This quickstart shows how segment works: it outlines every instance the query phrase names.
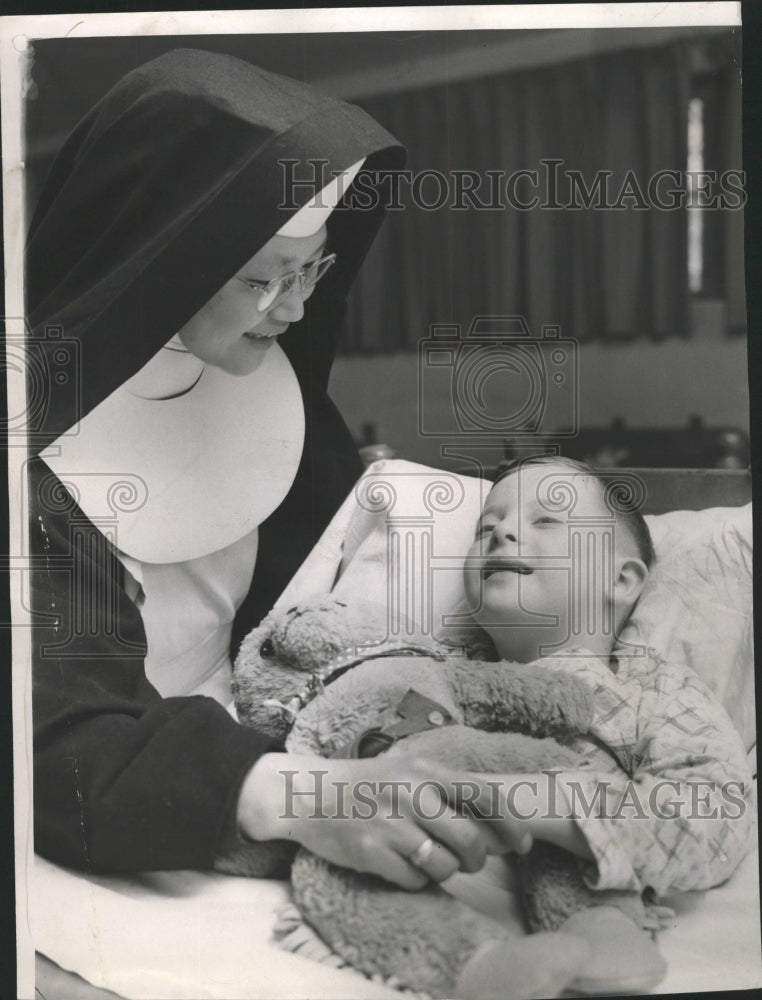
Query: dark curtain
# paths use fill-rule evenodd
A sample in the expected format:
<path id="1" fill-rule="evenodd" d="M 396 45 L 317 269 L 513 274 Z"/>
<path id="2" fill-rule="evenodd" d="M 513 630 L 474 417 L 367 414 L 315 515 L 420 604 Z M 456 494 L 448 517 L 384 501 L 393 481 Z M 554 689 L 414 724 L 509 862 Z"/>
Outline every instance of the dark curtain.
<path id="1" fill-rule="evenodd" d="M 655 49 L 625 51 L 533 70 L 503 74 L 359 102 L 409 148 L 409 168 L 414 175 L 434 169 L 447 177 L 446 206 L 428 209 L 415 205 L 409 187 L 402 187 L 402 210 L 392 210 L 352 292 L 344 348 L 350 352 L 412 350 L 435 323 L 461 323 L 465 328 L 476 315 L 523 315 L 536 336 L 544 323 L 560 325 L 563 335 L 581 339 L 688 335 L 686 216 L 684 208 L 667 211 L 647 207 L 649 178 L 658 170 L 685 171 L 690 72 L 687 46 L 682 43 Z M 572 192 L 567 172 L 578 171 L 589 189 L 600 171 L 609 171 L 605 200 L 615 202 L 628 176 L 635 182 L 618 209 L 568 208 Z M 482 203 L 490 204 L 489 172 L 500 171 L 503 208 L 456 208 L 454 171 L 472 171 L 482 180 L 476 194 Z M 514 191 L 525 204 L 534 193 L 551 206 L 521 210 L 506 203 L 504 179 L 520 170 L 539 170 L 539 186 L 519 180 Z M 421 185 L 419 194 L 431 205 L 442 192 L 431 178 Z M 544 178 L 553 171 L 539 161 L 558 160 L 556 194 Z"/>
<path id="2" fill-rule="evenodd" d="M 725 59 L 718 74 L 718 89 L 720 94 L 721 112 L 717 117 L 719 134 L 716 143 L 716 166 L 719 172 L 727 170 L 739 171 L 742 167 L 742 113 L 741 90 L 740 39 L 736 34 L 728 43 L 730 50 L 730 61 Z M 722 270 L 724 282 L 721 294 L 727 305 L 726 327 L 730 334 L 746 334 L 747 328 L 745 286 L 744 247 L 744 212 L 734 210 L 717 213 L 722 221 L 722 230 L 718 238 L 723 251 Z"/>

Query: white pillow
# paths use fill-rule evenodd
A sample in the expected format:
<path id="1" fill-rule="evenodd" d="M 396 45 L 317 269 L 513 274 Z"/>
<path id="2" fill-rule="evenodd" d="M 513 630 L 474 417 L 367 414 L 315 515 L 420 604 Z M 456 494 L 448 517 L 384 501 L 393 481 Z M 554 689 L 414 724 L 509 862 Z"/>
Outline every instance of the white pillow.
<path id="1" fill-rule="evenodd" d="M 373 464 L 355 487 L 356 510 L 346 531 L 339 580 L 334 589 L 337 594 L 361 594 L 369 600 L 389 606 L 396 603 L 387 571 L 391 545 L 399 545 L 399 555 L 404 567 L 400 581 L 402 592 L 399 597 L 402 613 L 426 632 L 424 617 L 433 631 L 441 629 L 444 616 L 458 608 L 465 599 L 462 580 L 463 561 L 474 536 L 474 529 L 492 483 L 473 477 L 463 476 L 400 460 L 385 460 Z M 432 570 L 426 574 L 424 564 L 429 545 Z"/>
<path id="2" fill-rule="evenodd" d="M 670 661 L 688 664 L 712 690 L 731 716 L 748 750 L 755 742 L 755 713 L 753 635 L 752 516 L 751 503 L 742 507 L 714 508 L 697 511 L 678 511 L 656 516 L 646 516 L 657 556 L 642 595 L 620 637 L 625 641 L 652 646 Z"/>
<path id="3" fill-rule="evenodd" d="M 657 557 L 642 596 L 620 638 L 625 642 L 654 647 L 670 661 L 688 664 L 716 694 L 735 723 L 748 750 L 755 741 L 755 713 L 752 632 L 752 545 L 751 504 L 740 508 L 717 508 L 647 516 Z M 334 592 L 339 596 L 358 596 L 390 607 L 389 633 L 404 636 L 408 620 L 433 635 L 467 611 L 462 581 L 462 565 L 491 482 L 402 461 L 380 461 L 371 466 L 355 488 L 356 509 L 346 530 L 342 562 Z M 397 551 L 398 579 L 391 579 L 387 571 L 393 546 Z"/>

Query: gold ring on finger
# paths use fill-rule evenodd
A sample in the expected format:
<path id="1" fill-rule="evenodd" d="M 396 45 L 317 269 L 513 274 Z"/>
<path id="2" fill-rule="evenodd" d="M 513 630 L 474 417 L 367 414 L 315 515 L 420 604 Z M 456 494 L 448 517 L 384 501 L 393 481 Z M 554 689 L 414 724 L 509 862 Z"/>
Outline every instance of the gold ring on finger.
<path id="1" fill-rule="evenodd" d="M 423 868 L 432 855 L 435 849 L 435 842 L 430 838 L 426 838 L 419 846 L 408 858 L 408 861 L 417 868 Z"/>

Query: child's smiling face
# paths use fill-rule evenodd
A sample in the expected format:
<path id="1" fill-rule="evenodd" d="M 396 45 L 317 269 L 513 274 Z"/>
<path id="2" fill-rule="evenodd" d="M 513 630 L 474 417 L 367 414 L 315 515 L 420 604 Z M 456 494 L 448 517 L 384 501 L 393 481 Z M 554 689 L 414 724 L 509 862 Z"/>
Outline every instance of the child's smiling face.
<path id="1" fill-rule="evenodd" d="M 475 617 L 500 647 L 509 636 L 518 649 L 533 642 L 538 629 L 537 640 L 551 646 L 561 642 L 573 633 L 585 645 L 585 625 L 593 608 L 594 628 L 600 629 L 604 612 L 603 589 L 613 585 L 615 520 L 607 507 L 600 482 L 593 476 L 574 471 L 561 463 L 525 466 L 498 482 L 488 495 L 464 569 L 465 590 Z M 582 545 L 575 543 L 572 526 L 581 532 Z"/>

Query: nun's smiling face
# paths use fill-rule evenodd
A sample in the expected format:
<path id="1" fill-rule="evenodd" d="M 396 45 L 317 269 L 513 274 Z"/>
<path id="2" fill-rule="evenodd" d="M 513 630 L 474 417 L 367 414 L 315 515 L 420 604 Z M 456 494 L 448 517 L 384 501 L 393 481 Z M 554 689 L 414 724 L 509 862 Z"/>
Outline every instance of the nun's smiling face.
<path id="1" fill-rule="evenodd" d="M 293 323 L 301 319 L 304 312 L 303 302 L 312 293 L 312 288 L 304 290 L 298 279 L 289 292 L 263 308 L 263 295 L 258 286 L 293 273 L 319 260 L 324 256 L 327 227 L 323 226 L 314 235 L 302 237 L 275 236 L 262 247 L 234 277 L 223 286 L 189 321 L 178 333 L 185 347 L 201 360 L 234 375 L 248 375 L 260 365 L 273 342 Z M 253 288 L 248 281 L 256 283 Z"/>

